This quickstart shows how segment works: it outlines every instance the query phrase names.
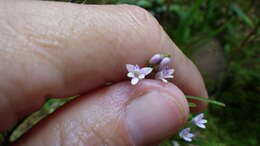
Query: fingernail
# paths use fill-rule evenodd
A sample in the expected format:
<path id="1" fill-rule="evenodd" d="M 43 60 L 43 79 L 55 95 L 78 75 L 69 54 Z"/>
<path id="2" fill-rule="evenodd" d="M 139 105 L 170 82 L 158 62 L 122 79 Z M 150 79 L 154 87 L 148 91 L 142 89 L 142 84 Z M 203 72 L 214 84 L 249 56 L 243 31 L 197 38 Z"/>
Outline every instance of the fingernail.
<path id="1" fill-rule="evenodd" d="M 179 103 L 184 100 L 178 100 L 174 98 L 184 98 L 182 97 L 173 97 L 166 93 L 157 91 L 152 91 L 140 97 L 135 98 L 131 103 L 127 106 L 126 117 L 127 126 L 130 138 L 135 145 L 143 145 L 152 144 L 167 138 L 177 132 L 179 128 L 183 125 L 184 122 L 187 117 L 187 113 L 183 112 L 186 106 L 181 106 L 187 103 Z"/>

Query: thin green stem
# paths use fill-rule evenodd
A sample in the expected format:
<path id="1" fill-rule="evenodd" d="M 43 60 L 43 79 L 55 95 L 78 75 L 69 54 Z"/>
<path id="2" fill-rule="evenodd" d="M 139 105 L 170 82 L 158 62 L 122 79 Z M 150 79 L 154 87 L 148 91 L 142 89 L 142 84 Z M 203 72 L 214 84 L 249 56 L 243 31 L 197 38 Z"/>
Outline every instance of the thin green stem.
<path id="1" fill-rule="evenodd" d="M 225 104 L 221 102 L 217 101 L 207 98 L 192 96 L 186 96 L 186 98 L 191 99 L 197 100 L 201 101 L 206 102 L 220 106 L 226 107 L 225 106 Z"/>

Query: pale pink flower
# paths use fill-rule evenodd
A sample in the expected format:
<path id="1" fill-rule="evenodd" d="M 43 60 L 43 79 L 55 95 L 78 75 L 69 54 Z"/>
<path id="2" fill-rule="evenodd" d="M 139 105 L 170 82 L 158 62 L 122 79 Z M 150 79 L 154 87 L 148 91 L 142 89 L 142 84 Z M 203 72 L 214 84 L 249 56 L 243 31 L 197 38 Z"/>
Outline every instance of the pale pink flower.
<path id="1" fill-rule="evenodd" d="M 165 79 L 169 78 L 173 78 L 174 77 L 173 74 L 174 73 L 174 69 L 164 69 L 156 73 L 155 78 L 161 80 L 166 83 L 169 82 Z"/>
<path id="2" fill-rule="evenodd" d="M 190 133 L 191 128 L 190 130 L 190 128 L 186 128 L 184 129 L 179 132 L 179 136 L 183 139 L 188 142 L 191 142 L 193 137 L 196 136 L 194 134 Z"/>
<path id="3" fill-rule="evenodd" d="M 202 114 L 199 114 L 192 119 L 192 123 L 193 123 L 197 126 L 201 128 L 206 128 L 205 123 L 207 123 L 207 120 L 203 119 L 204 115 L 204 113 L 200 113 Z"/>
<path id="4" fill-rule="evenodd" d="M 141 80 L 145 78 L 145 76 L 151 73 L 153 69 L 151 67 L 147 67 L 141 68 L 137 65 L 126 64 L 126 69 L 127 67 L 128 72 L 127 76 L 130 78 L 132 78 L 131 80 L 131 84 L 134 85 L 135 85 Z"/>

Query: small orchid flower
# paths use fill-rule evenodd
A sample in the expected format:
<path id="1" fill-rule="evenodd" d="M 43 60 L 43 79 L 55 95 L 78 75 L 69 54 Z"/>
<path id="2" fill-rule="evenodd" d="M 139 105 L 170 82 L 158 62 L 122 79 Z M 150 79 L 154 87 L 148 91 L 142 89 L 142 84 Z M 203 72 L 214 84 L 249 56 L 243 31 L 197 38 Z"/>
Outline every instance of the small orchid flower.
<path id="1" fill-rule="evenodd" d="M 192 119 L 192 123 L 193 123 L 197 126 L 201 128 L 206 128 L 205 123 L 207 123 L 207 120 L 203 119 L 204 115 L 204 113 L 202 113 L 196 116 Z"/>
<path id="2" fill-rule="evenodd" d="M 164 57 L 166 58 L 163 58 L 159 65 L 159 69 L 161 70 L 167 68 L 169 63 L 171 60 L 169 57 Z"/>
<path id="3" fill-rule="evenodd" d="M 150 64 L 156 64 L 160 61 L 162 60 L 163 56 L 160 54 L 155 54 L 154 57 L 153 55 L 149 61 Z"/>
<path id="4" fill-rule="evenodd" d="M 174 69 L 164 69 L 156 73 L 155 78 L 161 80 L 166 83 L 169 82 L 165 79 L 169 78 L 173 78 L 174 77 L 173 74 L 174 73 Z"/>
<path id="5" fill-rule="evenodd" d="M 179 136 L 186 141 L 191 142 L 193 137 L 194 137 L 194 134 L 190 133 L 191 128 L 190 130 L 190 128 L 186 128 L 180 131 L 182 132 L 179 132 Z"/>
<path id="6" fill-rule="evenodd" d="M 147 67 L 141 68 L 137 65 L 126 64 L 126 69 L 127 67 L 128 72 L 127 76 L 130 78 L 132 78 L 131 80 L 131 84 L 134 85 L 135 85 L 141 80 L 145 78 L 145 76 L 151 73 L 153 69 L 149 67 Z"/>

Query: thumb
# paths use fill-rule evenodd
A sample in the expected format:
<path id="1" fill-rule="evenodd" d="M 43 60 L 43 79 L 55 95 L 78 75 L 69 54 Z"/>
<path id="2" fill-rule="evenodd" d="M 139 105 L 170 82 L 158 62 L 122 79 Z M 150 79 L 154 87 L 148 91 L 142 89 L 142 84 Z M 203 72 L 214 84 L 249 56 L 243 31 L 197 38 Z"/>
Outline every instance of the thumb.
<path id="1" fill-rule="evenodd" d="M 25 136 L 20 139 L 15 145 L 29 145 L 45 146 L 60 145 L 67 146 L 75 145 L 79 146 L 84 145 L 110 145 L 114 146 L 131 145 L 148 145 L 157 143 L 164 139 L 174 135 L 183 124 L 187 118 L 189 111 L 186 100 L 182 92 L 177 87 L 170 83 L 169 84 L 165 84 L 158 81 L 148 80 L 143 80 L 137 86 L 132 86 L 127 82 L 119 83 L 99 90 L 79 98 L 64 106 L 55 113 L 40 123 Z"/>

